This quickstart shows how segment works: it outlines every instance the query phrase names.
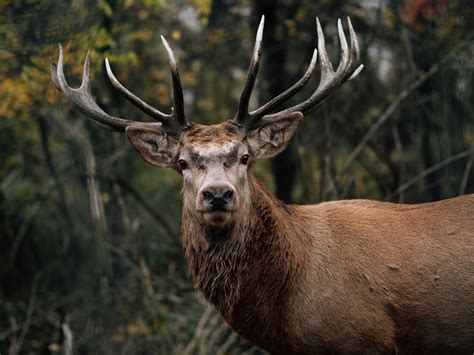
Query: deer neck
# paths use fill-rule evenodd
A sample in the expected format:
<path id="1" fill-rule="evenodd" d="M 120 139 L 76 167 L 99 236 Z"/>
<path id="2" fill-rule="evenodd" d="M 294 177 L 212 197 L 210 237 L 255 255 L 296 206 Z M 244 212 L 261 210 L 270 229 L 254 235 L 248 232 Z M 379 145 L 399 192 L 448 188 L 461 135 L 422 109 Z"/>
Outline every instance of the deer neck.
<path id="1" fill-rule="evenodd" d="M 223 230 L 209 230 L 198 222 L 186 205 L 183 209 L 182 242 L 190 273 L 194 284 L 209 302 L 215 306 L 226 320 L 236 331 L 260 345 L 267 343 L 276 344 L 274 340 L 285 336 L 283 326 L 286 315 L 285 309 L 288 298 L 297 280 L 301 251 L 297 247 L 295 228 L 301 228 L 293 217 L 292 206 L 287 206 L 278 200 L 261 184 L 250 175 L 249 179 L 251 200 L 247 207 L 247 211 L 234 226 Z M 259 329 L 259 339 L 255 339 L 255 329 Z"/>

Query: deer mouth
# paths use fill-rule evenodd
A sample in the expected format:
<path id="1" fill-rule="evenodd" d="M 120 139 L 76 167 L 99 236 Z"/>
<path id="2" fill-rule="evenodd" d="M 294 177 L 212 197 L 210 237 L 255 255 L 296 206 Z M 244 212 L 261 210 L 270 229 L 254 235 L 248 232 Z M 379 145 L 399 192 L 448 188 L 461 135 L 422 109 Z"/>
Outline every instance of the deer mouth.
<path id="1" fill-rule="evenodd" d="M 205 214 L 210 214 L 208 215 L 214 214 L 218 215 L 219 214 L 230 214 L 234 212 L 238 209 L 238 206 L 234 205 L 220 204 L 212 204 L 214 205 L 201 206 L 197 206 L 196 208 L 197 212 L 198 212 L 204 215 Z"/>
<path id="2" fill-rule="evenodd" d="M 202 212 L 202 216 L 205 222 L 213 226 L 221 226 L 225 225 L 231 221 L 233 213 L 233 211 L 221 209 L 222 210 L 211 210 Z"/>

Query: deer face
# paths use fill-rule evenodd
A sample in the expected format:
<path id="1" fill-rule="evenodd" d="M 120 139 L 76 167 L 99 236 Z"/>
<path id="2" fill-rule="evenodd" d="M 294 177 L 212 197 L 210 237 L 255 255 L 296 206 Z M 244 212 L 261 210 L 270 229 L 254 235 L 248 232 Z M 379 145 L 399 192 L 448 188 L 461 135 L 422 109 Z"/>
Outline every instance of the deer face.
<path id="1" fill-rule="evenodd" d="M 183 177 L 183 195 L 186 205 L 206 224 L 218 227 L 234 221 L 239 213 L 241 206 L 246 204 L 246 199 L 249 194 L 247 180 L 247 170 L 250 159 L 248 147 L 243 143 L 243 132 L 234 125 L 230 124 L 215 126 L 194 126 L 184 134 L 181 140 L 183 145 L 178 156 L 177 162 Z"/>
<path id="2" fill-rule="evenodd" d="M 302 118 L 302 114 L 297 113 L 263 126 L 258 130 L 249 131 L 229 122 L 211 126 L 195 125 L 184 131 L 178 139 L 168 135 L 158 129 L 130 126 L 126 131 L 128 138 L 144 160 L 156 166 L 172 167 L 183 175 L 183 195 L 185 207 L 193 213 L 202 223 L 212 227 L 223 227 L 237 222 L 244 213 L 250 202 L 250 194 L 248 182 L 248 169 L 251 164 L 258 159 L 271 157 L 284 150 L 288 143 L 296 132 Z"/>
<path id="3" fill-rule="evenodd" d="M 103 111 L 96 103 L 91 93 L 89 55 L 85 59 L 82 84 L 77 90 L 68 85 L 63 71 L 64 60 L 62 46 L 59 47 L 58 65 L 52 64 L 51 76 L 53 83 L 70 101 L 75 107 L 100 126 L 117 131 L 125 131 L 133 146 L 147 162 L 157 166 L 171 167 L 183 175 L 185 208 L 191 211 L 205 224 L 216 227 L 221 227 L 237 221 L 249 205 L 248 168 L 249 164 L 259 159 L 272 157 L 283 151 L 297 130 L 304 115 L 314 109 L 343 83 L 355 77 L 364 67 L 359 62 L 359 51 L 357 39 L 349 18 L 350 48 L 344 34 L 342 23 L 338 20 L 338 31 L 341 48 L 341 60 L 335 72 L 325 50 L 325 41 L 321 26 L 317 18 L 318 50 L 314 51 L 309 67 L 301 79 L 287 90 L 254 111 L 249 111 L 249 101 L 255 83 L 262 51 L 262 41 L 264 22 L 263 16 L 258 29 L 248 75 L 240 100 L 237 113 L 231 120 L 212 127 L 189 123 L 184 116 L 183 95 L 178 68 L 173 52 L 164 38 L 162 40 L 168 55 L 172 81 L 174 108 L 170 114 L 163 113 L 140 99 L 121 84 L 114 75 L 106 59 L 106 70 L 112 84 L 125 98 L 158 122 L 139 122 L 112 116 Z M 306 100 L 276 113 L 276 108 L 291 98 L 307 84 L 315 68 L 318 51 L 321 68 L 321 81 L 314 93 Z"/>

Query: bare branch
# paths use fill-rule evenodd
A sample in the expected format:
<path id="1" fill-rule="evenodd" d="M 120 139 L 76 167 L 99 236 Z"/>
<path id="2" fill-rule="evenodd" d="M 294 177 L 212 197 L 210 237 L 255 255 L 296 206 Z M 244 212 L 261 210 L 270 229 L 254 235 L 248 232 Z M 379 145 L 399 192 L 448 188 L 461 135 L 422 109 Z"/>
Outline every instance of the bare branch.
<path id="1" fill-rule="evenodd" d="M 461 181 L 459 192 L 459 195 L 464 195 L 468 180 L 472 165 L 473 160 L 472 156 L 471 158 L 469 158 L 466 164 L 462 180 Z"/>
<path id="2" fill-rule="evenodd" d="M 24 340 L 29 328 L 32 318 L 33 313 L 35 308 L 36 296 L 38 282 L 38 278 L 37 276 L 34 280 L 32 288 L 30 294 L 28 305 L 25 322 L 24 321 L 20 335 L 17 340 L 16 351 L 15 355 L 16 354 L 21 352 L 21 350 Z"/>
<path id="3" fill-rule="evenodd" d="M 360 153 L 367 143 L 375 134 L 378 130 L 392 115 L 398 107 L 407 97 L 427 80 L 440 70 L 443 65 L 449 60 L 462 48 L 470 42 L 467 41 L 463 41 L 455 48 L 427 71 L 423 73 L 413 82 L 397 96 L 397 97 L 385 110 L 374 123 L 360 142 L 347 158 L 342 168 L 336 177 L 336 182 L 339 182 L 341 177 L 349 168 Z"/>
<path id="4" fill-rule="evenodd" d="M 183 355 L 187 354 L 191 354 L 193 350 L 197 345 L 199 339 L 202 338 L 203 334 L 202 333 L 209 319 L 213 312 L 212 306 L 206 305 L 205 309 L 195 329 L 194 335 L 193 336 L 191 340 L 183 351 L 182 353 Z"/>
<path id="5" fill-rule="evenodd" d="M 73 355 L 73 334 L 68 324 L 67 323 L 63 323 L 61 327 L 63 332 L 64 340 L 63 345 L 64 355 Z"/>
<path id="6" fill-rule="evenodd" d="M 461 152 L 450 157 L 436 164 L 425 170 L 408 181 L 400 186 L 396 191 L 388 196 L 386 200 L 389 200 L 410 188 L 418 182 L 434 172 L 454 162 L 459 160 L 474 155 L 474 148 L 471 149 Z"/>

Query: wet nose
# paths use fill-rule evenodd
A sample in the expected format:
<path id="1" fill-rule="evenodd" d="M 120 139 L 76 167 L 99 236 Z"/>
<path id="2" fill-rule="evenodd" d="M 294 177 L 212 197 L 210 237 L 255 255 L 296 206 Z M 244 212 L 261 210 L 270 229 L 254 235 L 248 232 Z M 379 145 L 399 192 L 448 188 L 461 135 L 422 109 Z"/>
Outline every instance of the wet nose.
<path id="1" fill-rule="evenodd" d="M 221 185 L 214 185 L 205 187 L 202 191 L 202 197 L 205 202 L 213 207 L 213 209 L 218 210 L 224 208 L 225 206 L 233 201 L 235 197 L 235 193 L 233 188 L 229 185 L 225 184 Z"/>

